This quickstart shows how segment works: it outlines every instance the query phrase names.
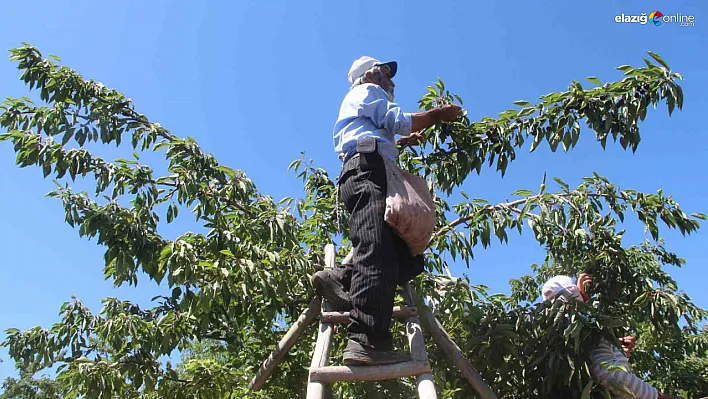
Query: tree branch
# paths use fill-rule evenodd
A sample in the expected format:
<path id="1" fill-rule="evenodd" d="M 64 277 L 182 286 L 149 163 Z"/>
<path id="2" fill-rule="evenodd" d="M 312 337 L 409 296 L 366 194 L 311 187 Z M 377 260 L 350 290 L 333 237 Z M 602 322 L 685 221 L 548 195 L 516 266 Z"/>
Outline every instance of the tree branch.
<path id="1" fill-rule="evenodd" d="M 488 206 L 484 208 L 489 213 L 507 208 L 514 213 L 520 214 L 521 210 L 517 209 L 518 206 L 531 201 L 535 201 L 547 194 L 538 194 L 510 202 L 502 203 L 492 206 Z M 456 227 L 473 219 L 476 215 L 468 215 L 457 219 L 439 230 L 433 235 L 431 241 L 448 232 L 453 230 Z M 569 204 L 581 215 L 582 213 L 566 198 L 575 194 L 572 192 L 568 193 L 552 194 L 554 198 L 560 199 Z M 586 193 L 590 197 L 607 197 L 607 195 L 598 193 Z M 540 219 L 540 215 L 529 213 L 526 214 Z"/>

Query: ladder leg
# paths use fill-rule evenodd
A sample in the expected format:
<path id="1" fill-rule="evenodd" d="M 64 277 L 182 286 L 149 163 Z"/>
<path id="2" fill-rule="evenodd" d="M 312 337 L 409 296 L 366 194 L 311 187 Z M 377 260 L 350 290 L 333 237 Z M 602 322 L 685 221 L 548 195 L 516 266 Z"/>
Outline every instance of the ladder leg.
<path id="1" fill-rule="evenodd" d="M 315 297 L 298 319 L 291 327 L 259 369 L 249 385 L 250 391 L 258 391 L 263 387 L 266 381 L 285 357 L 290 349 L 305 332 L 308 327 L 312 324 L 321 312 L 321 298 Z"/>
<path id="2" fill-rule="evenodd" d="M 416 315 L 408 318 L 406 322 L 406 330 L 409 342 L 412 357 L 417 361 L 422 361 L 429 362 L 427 351 L 425 347 L 423 332 L 421 328 L 419 319 Z M 419 396 L 422 399 L 437 399 L 437 395 L 434 383 L 434 376 L 430 373 L 425 373 L 416 376 L 416 383 Z M 404 288 L 404 298 L 409 306 L 416 306 L 410 283 L 407 283 Z"/>
<path id="3" fill-rule="evenodd" d="M 348 366 L 328 367 L 332 342 L 334 323 L 341 320 L 332 311 L 324 299 L 321 307 L 323 312 L 320 318 L 319 329 L 308 378 L 307 399 L 322 399 L 331 397 L 332 383 L 336 381 L 374 381 L 416 375 L 416 382 L 418 394 L 421 399 L 438 399 L 437 394 L 421 327 L 417 312 L 414 308 L 402 317 L 406 317 L 406 329 L 411 353 L 413 361 L 399 364 L 376 366 Z M 325 247 L 325 263 L 327 268 L 333 268 L 335 263 L 335 255 L 334 246 L 330 244 Z M 404 290 L 404 296 L 410 308 L 416 306 L 415 294 L 410 284 L 406 284 Z"/>
<path id="4" fill-rule="evenodd" d="M 332 340 L 333 327 L 332 323 L 326 323 L 320 322 L 317 339 L 310 368 L 316 368 L 328 366 L 329 362 Z M 330 384 L 308 380 L 307 395 L 307 399 L 323 399 L 331 395 L 331 388 Z M 323 301 L 326 308 L 328 306 L 325 300 Z"/>
<path id="5" fill-rule="evenodd" d="M 324 322 L 320 321 L 319 326 L 317 339 L 310 368 L 318 368 L 328 366 L 329 362 L 332 343 L 332 337 L 334 325 L 330 322 Z M 323 399 L 332 397 L 331 384 L 311 380 L 311 376 L 308 376 L 307 399 Z M 325 248 L 325 268 L 334 268 L 336 255 L 334 245 L 328 244 Z M 330 311 L 330 305 L 323 298 L 322 305 L 322 311 Z"/>

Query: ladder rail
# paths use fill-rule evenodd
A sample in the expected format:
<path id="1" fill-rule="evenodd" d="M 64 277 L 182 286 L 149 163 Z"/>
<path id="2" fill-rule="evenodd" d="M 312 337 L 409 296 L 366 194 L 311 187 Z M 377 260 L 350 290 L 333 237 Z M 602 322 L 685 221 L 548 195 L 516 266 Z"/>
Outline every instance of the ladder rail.
<path id="1" fill-rule="evenodd" d="M 313 369 L 325 367 L 329 365 L 329 361 L 332 342 L 333 327 L 332 323 L 320 322 L 317 339 L 310 367 Z M 309 373 L 306 399 L 324 399 L 331 388 L 326 382 L 314 380 L 312 373 Z M 328 305 L 325 302 L 325 307 Z"/>
<path id="2" fill-rule="evenodd" d="M 307 399 L 321 399 L 331 392 L 331 384 L 340 381 L 374 381 L 415 376 L 418 394 L 421 399 L 438 399 L 426 347 L 413 292 L 411 286 L 407 283 L 404 288 L 404 296 L 408 306 L 394 307 L 395 316 L 405 320 L 406 330 L 410 351 L 414 361 L 403 363 L 379 366 L 329 366 L 329 360 L 332 344 L 333 324 L 348 322 L 349 312 L 331 312 L 327 301 L 323 299 L 318 333 L 308 378 Z M 325 268 L 335 268 L 336 258 L 335 245 L 329 244 L 325 248 Z M 354 251 L 350 251 L 341 263 L 345 264 L 351 260 Z"/>
<path id="3" fill-rule="evenodd" d="M 420 301 L 418 312 L 423 325 L 446 356 L 453 363 L 482 399 L 497 399 L 496 395 L 467 358 L 459 347 L 452 339 L 439 321 L 425 304 Z M 411 287 L 411 293 L 415 302 L 418 303 L 419 299 L 414 289 Z"/>
<path id="4" fill-rule="evenodd" d="M 415 361 L 424 361 L 429 367 L 429 357 L 425 345 L 423 332 L 417 314 L 409 317 L 406 323 L 406 331 L 408 338 L 411 355 Z M 428 372 L 417 375 L 416 379 L 416 383 L 418 394 L 421 399 L 437 399 L 437 394 L 434 383 L 434 378 L 431 372 Z M 416 305 L 412 289 L 410 283 L 406 283 L 403 293 L 408 306 L 412 307 Z"/>
<path id="5" fill-rule="evenodd" d="M 335 323 L 346 322 L 350 312 L 334 312 L 326 300 L 318 296 L 313 299 L 262 365 L 251 382 L 249 391 L 259 391 L 266 381 L 309 325 L 319 318 L 319 329 L 308 376 L 307 399 L 328 399 L 332 397 L 332 383 L 339 381 L 372 381 L 415 376 L 418 394 L 421 399 L 438 399 L 428 355 L 425 345 L 422 325 L 432 336 L 434 341 L 443 351 L 447 358 L 455 364 L 464 377 L 483 399 L 496 399 L 496 395 L 490 388 L 460 350 L 422 299 L 418 297 L 410 282 L 405 284 L 403 294 L 407 306 L 394 307 L 394 315 L 406 321 L 406 332 L 413 361 L 389 365 L 375 366 L 329 366 Z M 328 244 L 325 248 L 325 268 L 335 268 L 336 252 L 333 244 Z M 354 251 L 350 251 L 341 263 L 345 264 L 351 260 Z M 455 279 L 446 267 L 448 278 Z"/>
<path id="6" fill-rule="evenodd" d="M 318 333 L 310 369 L 316 369 L 328 366 L 332 344 L 332 338 L 334 326 L 332 322 L 323 321 L 320 317 Z M 308 374 L 308 382 L 306 399 L 322 399 L 331 396 L 331 386 L 325 382 L 313 380 L 313 375 L 310 371 Z M 325 247 L 325 269 L 334 269 L 336 260 L 336 254 L 334 244 L 327 244 Z M 330 306 L 324 298 L 322 298 L 322 305 L 321 309 L 325 312 L 331 311 Z"/>
<path id="7" fill-rule="evenodd" d="M 288 352 L 297 341 L 305 332 L 307 328 L 316 320 L 321 311 L 321 301 L 319 297 L 315 297 L 279 342 L 275 349 L 271 353 L 268 358 L 264 361 L 249 385 L 249 390 L 254 392 L 260 390 L 265 384 L 267 380 L 286 356 Z"/>

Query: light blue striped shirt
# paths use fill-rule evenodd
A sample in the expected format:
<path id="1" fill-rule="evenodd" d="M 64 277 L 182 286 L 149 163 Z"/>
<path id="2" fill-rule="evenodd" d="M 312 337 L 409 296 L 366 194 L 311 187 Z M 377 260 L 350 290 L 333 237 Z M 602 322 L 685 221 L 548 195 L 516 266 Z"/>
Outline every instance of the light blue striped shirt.
<path id="1" fill-rule="evenodd" d="M 631 372 L 629 368 L 628 358 L 608 341 L 603 339 L 591 353 L 591 357 L 592 363 L 591 370 L 598 382 L 616 395 L 615 398 L 657 399 L 658 395 L 658 391 L 653 387 Z M 613 370 L 611 366 L 622 368 L 623 370 Z"/>
<path id="2" fill-rule="evenodd" d="M 350 90 L 345 97 L 340 107 L 339 115 L 333 130 L 333 142 L 336 152 L 342 157 L 356 150 L 357 140 L 364 137 L 376 137 L 379 153 L 395 161 L 399 152 L 395 144 L 395 135 L 407 136 L 411 134 L 412 120 L 412 114 L 403 112 L 399 105 L 390 101 L 388 95 L 380 86 L 372 84 L 361 84 Z"/>

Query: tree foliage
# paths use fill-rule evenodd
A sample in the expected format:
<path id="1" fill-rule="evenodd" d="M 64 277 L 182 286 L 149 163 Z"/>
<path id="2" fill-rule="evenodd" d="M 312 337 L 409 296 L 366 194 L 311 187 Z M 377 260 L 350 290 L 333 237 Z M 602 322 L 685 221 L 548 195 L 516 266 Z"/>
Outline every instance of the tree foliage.
<path id="1" fill-rule="evenodd" d="M 19 370 L 19 379 L 8 377 L 2 385 L 3 393 L 0 393 L 0 399 L 61 399 L 61 387 L 57 382 L 44 375 L 36 379 L 34 375 L 37 370 L 35 365 L 20 365 Z"/>
<path id="2" fill-rule="evenodd" d="M 190 398 L 241 397 L 258 366 L 314 294 L 307 279 L 321 265 L 325 243 L 341 241 L 340 256 L 348 250 L 348 234 L 341 229 L 343 210 L 336 200 L 336 186 L 325 170 L 302 158 L 290 164 L 306 188 L 304 198 L 274 199 L 262 193 L 244 173 L 219 164 L 191 138 L 181 138 L 136 111 L 130 98 L 81 75 L 28 45 L 10 50 L 22 80 L 39 94 L 40 106 L 28 98 L 7 99 L 2 105 L 0 142 L 12 143 L 19 167 L 35 166 L 58 184 L 49 195 L 62 201 L 66 222 L 105 248 L 103 273 L 117 285 L 137 285 L 141 275 L 170 290 L 169 295 L 154 297 L 154 306 L 146 309 L 116 298 L 105 298 L 102 309 L 94 314 L 76 298 L 60 306 L 62 320 L 49 328 L 8 329 L 4 344 L 19 365 L 57 366 L 57 380 L 68 398 Z M 680 79 L 658 55 L 650 52 L 644 67 L 619 66 L 623 80 L 602 84 L 595 78 L 587 78 L 598 87 L 585 88 L 575 80 L 566 91 L 544 95 L 538 104 L 516 100 L 517 107 L 472 123 L 466 115 L 453 123 L 436 125 L 423 132 L 427 140 L 421 147 L 402 151 L 401 166 L 428 179 L 438 207 L 439 225 L 426 256 L 427 273 L 414 281 L 420 293 L 436 299 L 440 320 L 500 397 L 602 397 L 606 392 L 594 383 L 588 371 L 587 349 L 602 336 L 611 339 L 629 331 L 640 338 L 632 366 L 660 389 L 694 395 L 706 393 L 706 331 L 699 328 L 707 313 L 693 304 L 664 268 L 685 263 L 678 256 L 664 249 L 659 232 L 660 225 L 688 234 L 697 231 L 702 214 L 687 215 L 669 195 L 622 189 L 595 173 L 575 188 L 556 178 L 557 190 L 550 191 L 544 178 L 538 191 L 517 190 L 518 200 L 497 204 L 469 197 L 460 189 L 470 173 L 494 166 L 503 175 L 519 149 L 547 144 L 552 151 L 574 149 L 581 131 L 593 132 L 604 149 L 609 139 L 635 152 L 640 142 L 639 126 L 650 108 L 665 103 L 670 114 L 684 105 Z M 528 229 L 548 255 L 529 275 L 511 282 L 511 295 L 488 294 L 485 287 L 440 276 L 449 257 L 471 262 L 474 248 L 491 246 L 492 234 L 504 244 L 510 231 Z M 304 396 L 314 336 L 313 328 L 297 344 L 263 391 L 249 397 L 291 398 Z M 585 304 L 535 303 L 542 280 L 556 273 L 576 274 L 581 271 L 593 272 L 595 301 Z M 471 389 L 434 346 L 428 346 L 441 398 L 472 397 Z M 367 384 L 335 384 L 340 397 L 409 397 L 413 388 L 411 379 Z M 640 246 L 624 246 L 618 225 L 632 212 L 652 237 Z M 420 100 L 421 109 L 463 101 L 438 81 Z M 170 240 L 161 233 L 165 224 L 190 214 L 198 228 Z M 132 147 L 132 159 L 120 158 L 109 162 L 88 149 L 100 144 Z M 164 152 L 167 172 L 162 176 L 140 161 L 140 152 Z M 71 183 L 80 177 L 96 187 L 91 194 L 72 190 Z M 187 354 L 177 367 L 164 360 L 177 349 Z M 456 193 L 466 198 L 456 205 L 448 203 Z M 342 349 L 343 338 L 338 334 L 334 353 Z M 403 332 L 395 337 L 403 345 Z"/>

